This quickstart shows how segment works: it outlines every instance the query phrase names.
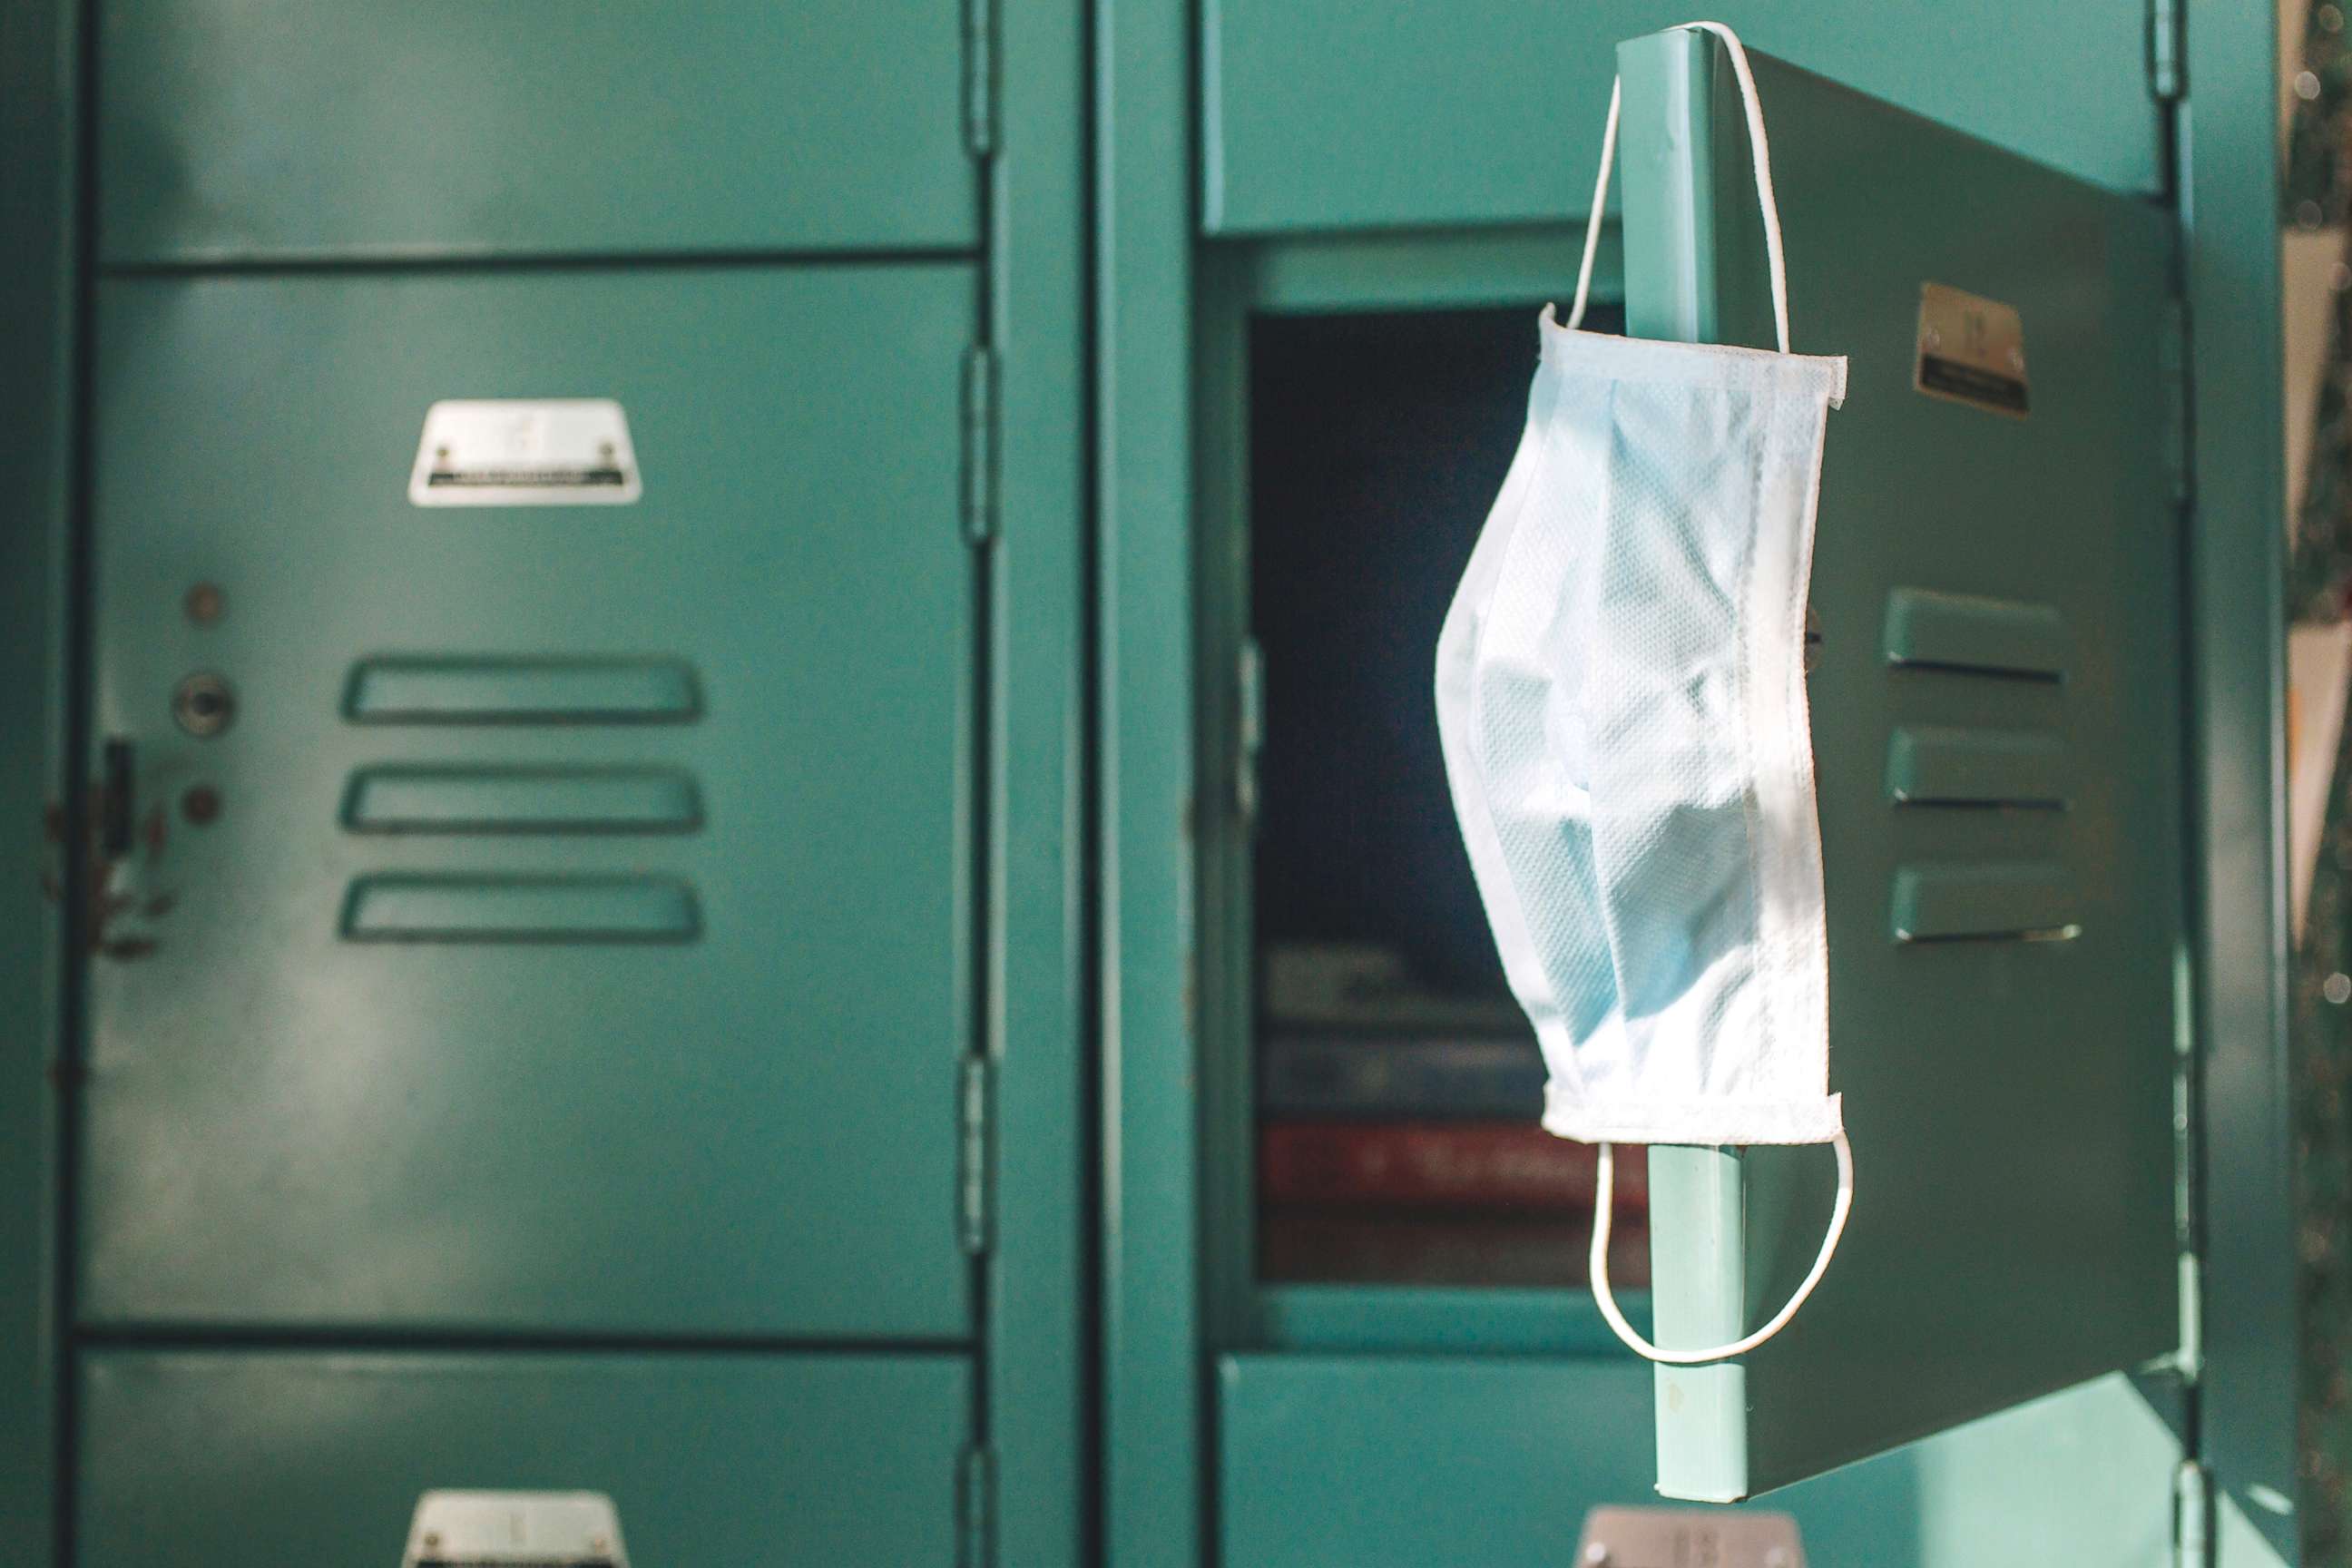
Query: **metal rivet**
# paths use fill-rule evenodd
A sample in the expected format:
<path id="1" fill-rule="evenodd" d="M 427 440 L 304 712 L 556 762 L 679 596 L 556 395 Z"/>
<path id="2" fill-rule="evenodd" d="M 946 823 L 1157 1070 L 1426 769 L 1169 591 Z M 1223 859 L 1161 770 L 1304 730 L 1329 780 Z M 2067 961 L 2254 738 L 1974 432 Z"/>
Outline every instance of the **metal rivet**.
<path id="1" fill-rule="evenodd" d="M 2326 1000 L 2332 1005 L 2342 1005 L 2352 1001 L 2352 974 L 2337 972 L 2329 974 L 2323 983 L 2322 993 Z"/>
<path id="2" fill-rule="evenodd" d="M 2297 97 L 2305 101 L 2314 101 L 2320 96 L 2322 85 L 2316 74 L 2307 69 L 2298 73 L 2294 79 L 2293 88 Z"/>
<path id="3" fill-rule="evenodd" d="M 216 584 L 204 581 L 192 586 L 185 595 L 184 604 L 185 613 L 190 621 L 200 626 L 207 626 L 216 623 L 225 612 L 225 594 Z"/>
<path id="4" fill-rule="evenodd" d="M 226 680 L 214 672 L 198 672 L 184 678 L 174 690 L 172 705 L 174 720 L 186 733 L 202 739 L 218 735 L 228 727 L 235 714 L 235 697 Z"/>
<path id="5" fill-rule="evenodd" d="M 2341 32 L 2346 19 L 2340 7 L 2332 4 L 2319 5 L 2315 12 L 2316 20 L 2323 30 L 2331 33 Z"/>
<path id="6" fill-rule="evenodd" d="M 1604 1542 L 1595 1542 L 1586 1547 L 1580 1560 L 1591 1568 L 1607 1568 L 1612 1555 L 1609 1548 Z"/>
<path id="7" fill-rule="evenodd" d="M 2297 204 L 2295 210 L 2295 219 L 2300 227 L 2308 230 L 2316 230 L 2324 225 L 2325 211 L 2317 201 L 2306 199 Z"/>
<path id="8" fill-rule="evenodd" d="M 200 784 L 189 787 L 181 797 L 182 813 L 187 822 L 197 826 L 208 826 L 217 820 L 221 811 L 221 797 L 218 790 L 211 785 Z"/>
<path id="9" fill-rule="evenodd" d="M 2299 1252 L 2305 1264 L 2317 1265 L 2326 1261 L 2332 1252 L 2332 1239 L 2326 1228 L 2317 1225 L 2305 1225 L 2298 1232 Z"/>

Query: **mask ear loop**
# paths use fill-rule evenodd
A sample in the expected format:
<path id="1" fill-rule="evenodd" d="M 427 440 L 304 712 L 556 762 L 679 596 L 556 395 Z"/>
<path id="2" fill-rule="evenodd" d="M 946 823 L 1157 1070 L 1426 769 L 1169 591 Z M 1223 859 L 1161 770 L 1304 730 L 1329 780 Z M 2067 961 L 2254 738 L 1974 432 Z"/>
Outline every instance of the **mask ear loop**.
<path id="1" fill-rule="evenodd" d="M 1751 146 L 1753 171 L 1764 226 L 1778 347 L 1782 353 L 1791 352 L 1785 261 L 1780 216 L 1770 171 L 1769 148 L 1759 99 L 1744 47 L 1730 27 L 1717 22 L 1701 21 L 1676 25 L 1682 28 L 1704 30 L 1725 42 L 1739 85 Z M 1579 328 L 1584 316 L 1619 132 L 1622 82 L 1612 81 L 1598 172 L 1574 298 L 1566 325 L 1570 331 Z"/>
<path id="2" fill-rule="evenodd" d="M 1613 1147 L 1609 1142 L 1599 1143 L 1596 1204 L 1589 1269 L 1591 1291 L 1608 1324 L 1624 1344 L 1651 1361 L 1674 1365 L 1700 1364 L 1746 1355 L 1777 1335 L 1792 1319 L 1824 1277 L 1845 1227 L 1853 1202 L 1853 1165 L 1850 1143 L 1842 1131 L 1833 1139 L 1838 1168 L 1838 1185 L 1829 1227 L 1820 1251 L 1804 1280 L 1780 1310 L 1759 1329 L 1735 1342 L 1700 1350 L 1662 1350 L 1641 1336 L 1624 1318 L 1613 1297 L 1609 1278 L 1607 1257 L 1611 1235 L 1613 1186 Z"/>

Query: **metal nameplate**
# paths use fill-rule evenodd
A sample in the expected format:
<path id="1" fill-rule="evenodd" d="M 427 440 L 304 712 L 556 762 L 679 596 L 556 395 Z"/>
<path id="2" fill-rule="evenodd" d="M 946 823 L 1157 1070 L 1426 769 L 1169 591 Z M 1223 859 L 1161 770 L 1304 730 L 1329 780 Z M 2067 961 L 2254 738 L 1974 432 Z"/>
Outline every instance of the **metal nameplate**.
<path id="1" fill-rule="evenodd" d="M 501 400 L 440 400 L 428 409 L 411 476 L 408 499 L 418 507 L 501 507 L 631 503 L 640 500 L 643 487 L 623 406 L 609 399 Z"/>
<path id="2" fill-rule="evenodd" d="M 1915 389 L 1924 394 L 2022 419 L 2029 414 L 2028 372 L 2021 318 L 2014 307 L 1929 281 L 1921 286 Z"/>
<path id="3" fill-rule="evenodd" d="M 609 1497 L 596 1492 L 541 1492 L 476 1490 L 436 1490 L 424 1493 L 415 1509 L 402 1568 L 629 1568 L 614 1507 Z"/>
<path id="4" fill-rule="evenodd" d="M 1805 1561 L 1795 1520 L 1788 1514 L 1766 1511 L 1604 1507 L 1588 1513 L 1575 1562 L 1579 1568 L 1804 1568 Z"/>

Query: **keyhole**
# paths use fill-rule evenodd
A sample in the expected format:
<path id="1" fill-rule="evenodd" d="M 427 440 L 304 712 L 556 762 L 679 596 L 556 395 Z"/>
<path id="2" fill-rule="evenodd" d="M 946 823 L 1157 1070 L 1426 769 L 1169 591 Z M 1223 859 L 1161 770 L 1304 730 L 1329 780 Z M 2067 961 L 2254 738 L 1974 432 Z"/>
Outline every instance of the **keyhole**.
<path id="1" fill-rule="evenodd" d="M 186 677 L 174 690 L 173 704 L 174 720 L 186 733 L 200 738 L 212 738 L 226 729 L 234 717 L 236 700 L 228 684 L 224 678 L 210 672 L 199 672 Z"/>

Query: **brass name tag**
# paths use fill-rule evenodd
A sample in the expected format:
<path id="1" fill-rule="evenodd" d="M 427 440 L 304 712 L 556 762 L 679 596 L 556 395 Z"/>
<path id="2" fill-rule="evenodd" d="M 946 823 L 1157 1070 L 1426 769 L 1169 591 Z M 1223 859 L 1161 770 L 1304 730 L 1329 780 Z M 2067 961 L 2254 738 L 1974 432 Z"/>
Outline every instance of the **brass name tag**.
<path id="1" fill-rule="evenodd" d="M 1921 286 L 1915 389 L 1924 394 L 2021 418 L 2029 414 L 2028 380 L 2021 319 L 2015 308 L 1932 281 Z"/>

